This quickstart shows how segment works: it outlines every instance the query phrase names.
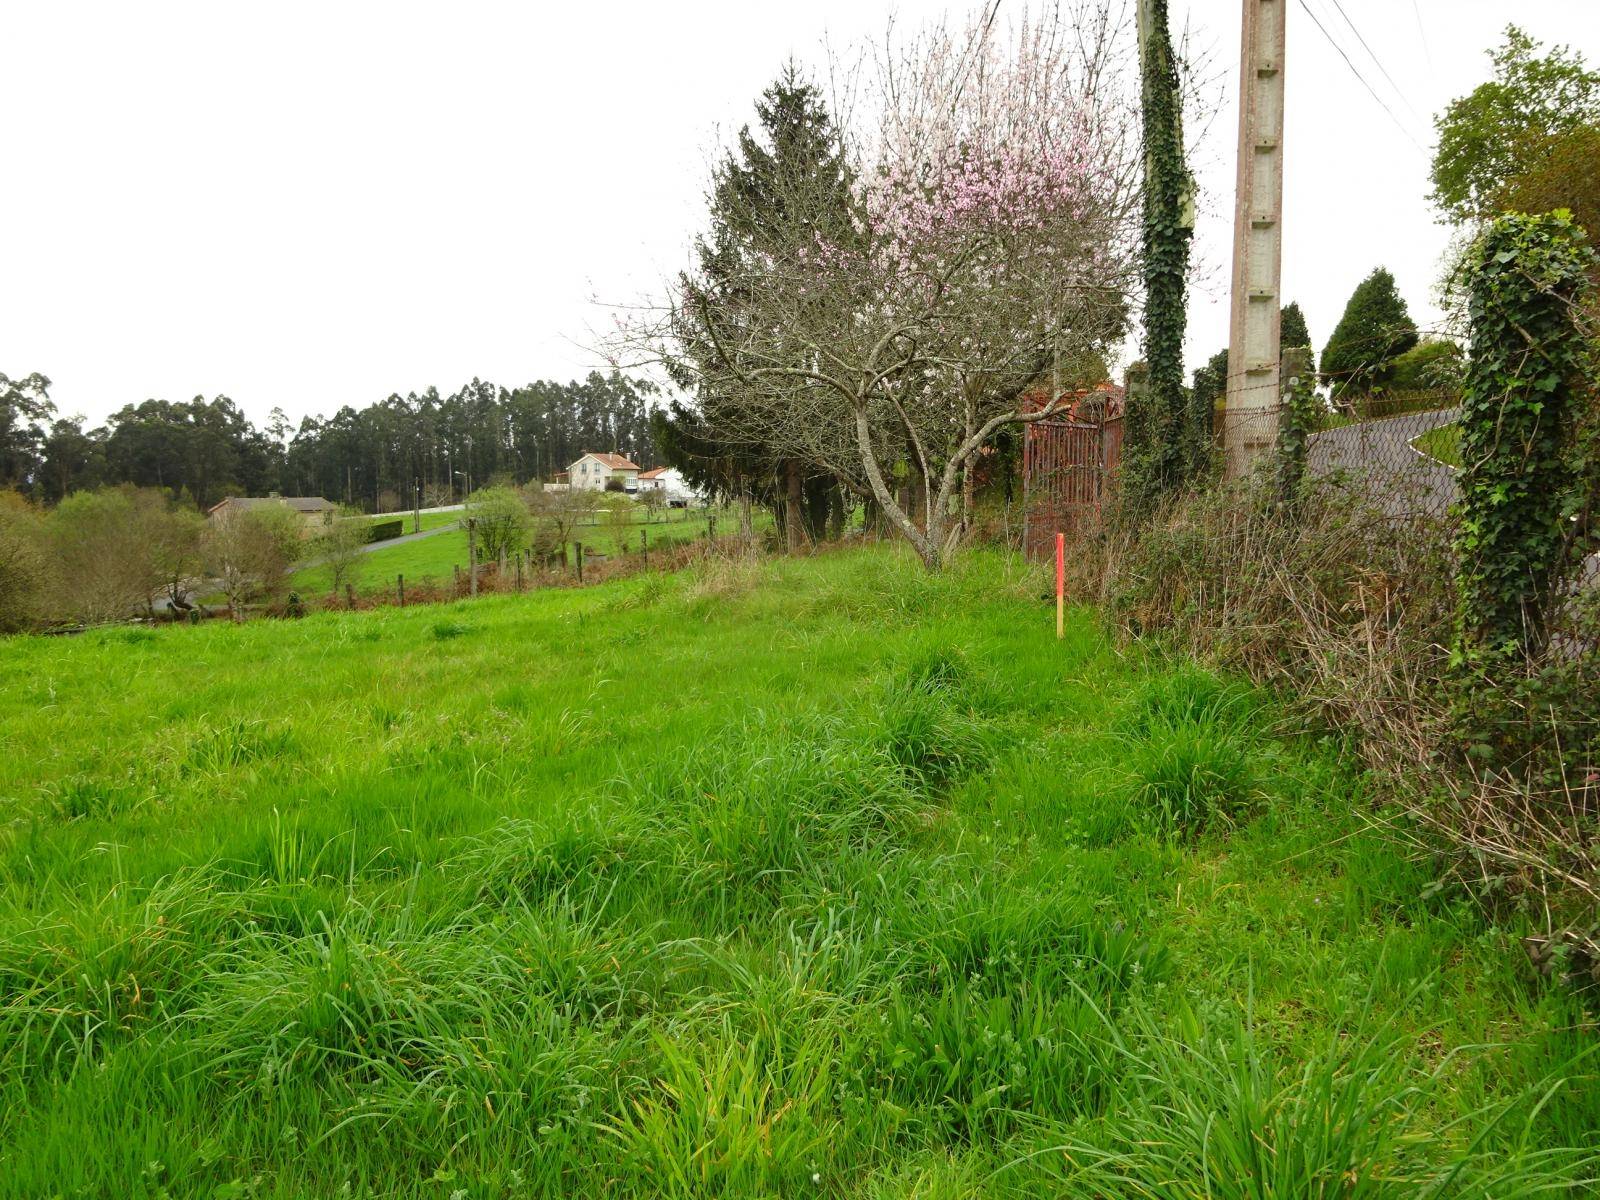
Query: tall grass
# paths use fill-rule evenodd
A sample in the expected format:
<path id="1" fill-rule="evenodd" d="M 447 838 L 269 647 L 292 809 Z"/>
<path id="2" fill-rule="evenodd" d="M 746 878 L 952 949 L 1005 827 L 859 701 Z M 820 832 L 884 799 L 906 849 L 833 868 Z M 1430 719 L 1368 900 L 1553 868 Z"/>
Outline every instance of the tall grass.
<path id="1" fill-rule="evenodd" d="M 936 579 L 897 553 L 865 550 L 798 562 L 751 562 L 442 608 L 316 614 L 302 621 L 8 642 L 0 669 L 0 1197 L 1018 1196 L 1518 1195 L 1579 1186 L 1600 1097 L 1580 1012 L 1558 986 L 1519 971 L 1500 931 L 1424 892 L 1425 872 L 1377 847 L 1359 813 L 1360 777 L 1333 746 L 1284 739 L 1268 697 L 1199 668 L 1114 651 L 1081 612 L 1058 643 L 1036 579 L 1011 560 L 976 556 Z"/>

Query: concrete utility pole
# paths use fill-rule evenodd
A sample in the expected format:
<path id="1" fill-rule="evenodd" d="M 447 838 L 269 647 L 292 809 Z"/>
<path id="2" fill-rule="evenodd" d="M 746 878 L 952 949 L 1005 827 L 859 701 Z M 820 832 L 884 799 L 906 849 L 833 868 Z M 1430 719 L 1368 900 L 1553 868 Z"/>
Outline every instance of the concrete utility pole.
<path id="1" fill-rule="evenodd" d="M 1244 0 L 1240 84 L 1240 113 L 1228 379 L 1223 424 L 1226 475 L 1234 478 L 1247 472 L 1258 455 L 1272 449 L 1276 440 L 1280 384 L 1279 342 L 1280 338 L 1284 98 L 1287 0 Z"/>

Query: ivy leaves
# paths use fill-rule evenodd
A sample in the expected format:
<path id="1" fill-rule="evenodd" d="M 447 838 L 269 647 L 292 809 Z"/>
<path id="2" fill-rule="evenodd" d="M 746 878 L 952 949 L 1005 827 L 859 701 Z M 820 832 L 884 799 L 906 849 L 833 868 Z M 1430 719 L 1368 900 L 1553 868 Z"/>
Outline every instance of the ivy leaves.
<path id="1" fill-rule="evenodd" d="M 1470 284 L 1471 356 L 1463 394 L 1461 495 L 1456 548 L 1459 561 L 1457 631 L 1452 660 L 1462 675 L 1457 721 L 1466 744 L 1493 745 L 1503 766 L 1519 758 L 1527 743 L 1521 732 L 1548 707 L 1540 699 L 1554 611 L 1582 557 L 1581 478 L 1575 464 L 1580 402 L 1594 386 L 1592 349 L 1581 322 L 1597 257 L 1567 213 L 1539 215 L 1508 214 L 1492 224 L 1478 242 Z"/>

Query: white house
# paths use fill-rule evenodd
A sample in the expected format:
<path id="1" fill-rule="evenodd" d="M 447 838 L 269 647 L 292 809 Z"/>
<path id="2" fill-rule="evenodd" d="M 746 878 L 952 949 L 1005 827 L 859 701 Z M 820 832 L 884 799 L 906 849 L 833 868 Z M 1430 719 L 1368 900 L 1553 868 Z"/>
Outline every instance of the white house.
<path id="1" fill-rule="evenodd" d="M 668 503 L 676 508 L 699 502 L 701 498 L 697 490 L 686 481 L 681 471 L 675 467 L 663 467 L 641 472 L 638 477 L 638 486 L 641 493 L 648 490 L 662 492 Z"/>
<path id="2" fill-rule="evenodd" d="M 589 452 L 570 466 L 567 473 L 571 490 L 603 491 L 610 480 L 617 479 L 627 493 L 637 492 L 640 467 L 618 454 Z"/>

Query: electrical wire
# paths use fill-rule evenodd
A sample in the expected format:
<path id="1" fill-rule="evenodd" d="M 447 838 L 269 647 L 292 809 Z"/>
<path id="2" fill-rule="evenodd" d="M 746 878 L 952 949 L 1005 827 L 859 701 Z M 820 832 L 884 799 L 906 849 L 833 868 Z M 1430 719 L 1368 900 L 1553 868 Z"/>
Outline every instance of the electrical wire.
<path id="1" fill-rule="evenodd" d="M 1424 23 L 1420 11 L 1419 0 L 1412 0 L 1413 11 L 1415 16 L 1419 34 L 1430 73 L 1434 70 L 1434 64 L 1431 55 L 1431 48 L 1429 44 Z"/>
<path id="2" fill-rule="evenodd" d="M 1300 0 L 1300 5 L 1329 43 L 1339 55 L 1356 78 L 1390 118 L 1403 135 L 1415 145 L 1420 152 L 1427 153 L 1426 149 L 1403 123 L 1362 74 L 1346 52 L 1332 36 L 1305 0 Z"/>
<path id="3" fill-rule="evenodd" d="M 1420 119 L 1420 115 L 1348 14 L 1341 0 L 1329 0 L 1346 24 L 1355 35 L 1359 43 L 1387 81 L 1395 93 L 1416 118 Z"/>

